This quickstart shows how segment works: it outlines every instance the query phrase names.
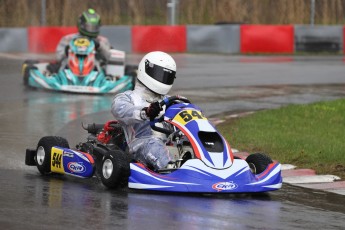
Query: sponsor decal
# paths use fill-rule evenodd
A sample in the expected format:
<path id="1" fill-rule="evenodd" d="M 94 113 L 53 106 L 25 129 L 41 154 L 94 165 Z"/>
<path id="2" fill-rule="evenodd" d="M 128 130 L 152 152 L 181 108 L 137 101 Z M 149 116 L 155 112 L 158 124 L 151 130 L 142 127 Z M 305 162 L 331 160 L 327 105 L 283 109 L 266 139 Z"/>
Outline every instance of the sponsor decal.
<path id="1" fill-rule="evenodd" d="M 64 152 L 63 155 L 64 156 L 72 158 L 74 157 L 74 154 L 69 152 Z"/>
<path id="2" fill-rule="evenodd" d="M 77 162 L 72 162 L 68 163 L 68 168 L 71 172 L 78 173 L 84 173 L 86 171 L 86 167 L 81 163 Z"/>
<path id="3" fill-rule="evenodd" d="M 70 85 L 63 85 L 65 86 L 61 86 L 62 91 L 63 90 L 66 90 L 78 92 L 99 92 L 99 89 L 95 87 L 87 86 Z"/>
<path id="4" fill-rule="evenodd" d="M 118 58 L 125 58 L 125 53 L 121 51 L 111 49 L 110 51 L 111 57 Z"/>
<path id="5" fill-rule="evenodd" d="M 225 190 L 233 190 L 237 188 L 238 186 L 238 185 L 231 181 L 229 182 L 219 182 L 212 185 L 212 188 L 218 191 L 219 192 Z"/>

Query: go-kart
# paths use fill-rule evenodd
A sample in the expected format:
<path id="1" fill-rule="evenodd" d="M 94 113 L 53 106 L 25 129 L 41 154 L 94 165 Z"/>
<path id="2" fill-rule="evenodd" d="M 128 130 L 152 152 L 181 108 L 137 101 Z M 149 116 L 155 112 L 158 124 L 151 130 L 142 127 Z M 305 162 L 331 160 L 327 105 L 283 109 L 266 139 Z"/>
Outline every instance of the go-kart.
<path id="1" fill-rule="evenodd" d="M 94 41 L 86 37 L 76 37 L 70 41 L 68 48 L 66 51 L 67 58 L 61 62 L 51 61 L 26 60 L 22 67 L 22 72 L 24 79 L 24 85 L 36 88 L 41 88 L 51 90 L 80 93 L 119 93 L 134 88 L 136 73 L 136 66 L 129 65 L 125 66 L 125 52 L 113 49 L 110 50 L 110 58 L 106 63 L 97 58 L 96 46 Z"/>
<path id="2" fill-rule="evenodd" d="M 151 121 L 151 126 L 153 130 L 163 133 L 167 136 L 166 145 L 174 159 L 169 163 L 169 167 L 159 170 L 154 170 L 131 158 L 127 150 L 125 134 L 118 121 L 110 121 L 105 124 L 90 124 L 85 128 L 90 134 L 86 142 L 78 144 L 75 149 L 70 149 L 66 140 L 60 137 L 43 137 L 39 142 L 36 149 L 26 149 L 26 165 L 35 165 L 42 174 L 54 173 L 67 174 L 86 178 L 98 175 L 105 186 L 111 188 L 127 186 L 132 189 L 178 192 L 209 193 L 242 193 L 265 192 L 279 189 L 282 185 L 281 166 L 278 162 L 272 161 L 270 157 L 262 153 L 255 153 L 250 155 L 245 159 L 234 155 L 228 143 L 224 138 L 209 121 L 198 107 L 190 103 L 188 99 L 178 96 L 171 96 L 161 101 L 160 105 L 165 108 L 164 115 Z M 163 128 L 162 122 L 169 124 L 170 128 Z"/>

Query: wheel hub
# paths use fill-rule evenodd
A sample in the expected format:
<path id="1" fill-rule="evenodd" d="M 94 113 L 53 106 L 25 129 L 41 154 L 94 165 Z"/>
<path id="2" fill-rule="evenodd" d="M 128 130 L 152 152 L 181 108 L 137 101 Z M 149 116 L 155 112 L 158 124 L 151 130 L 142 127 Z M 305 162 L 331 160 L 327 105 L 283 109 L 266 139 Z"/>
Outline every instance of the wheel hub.
<path id="1" fill-rule="evenodd" d="M 43 147 L 41 146 L 39 146 L 37 150 L 36 159 L 38 165 L 43 165 L 44 160 L 45 158 L 45 151 Z"/>
<path id="2" fill-rule="evenodd" d="M 103 176 L 105 179 L 109 179 L 112 174 L 113 170 L 113 164 L 111 160 L 110 159 L 106 159 L 103 164 L 102 168 L 102 172 Z"/>

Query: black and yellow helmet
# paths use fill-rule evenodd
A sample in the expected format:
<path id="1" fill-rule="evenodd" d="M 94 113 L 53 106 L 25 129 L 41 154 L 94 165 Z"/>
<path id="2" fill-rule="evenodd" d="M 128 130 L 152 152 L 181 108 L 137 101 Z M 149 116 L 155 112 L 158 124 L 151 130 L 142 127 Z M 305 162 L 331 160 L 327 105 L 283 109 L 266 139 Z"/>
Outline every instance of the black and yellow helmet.
<path id="1" fill-rule="evenodd" d="M 88 10 L 84 12 L 79 16 L 78 23 L 78 29 L 80 34 L 84 36 L 93 37 L 97 37 L 99 33 L 101 21 L 99 16 L 94 9 L 88 9 Z"/>

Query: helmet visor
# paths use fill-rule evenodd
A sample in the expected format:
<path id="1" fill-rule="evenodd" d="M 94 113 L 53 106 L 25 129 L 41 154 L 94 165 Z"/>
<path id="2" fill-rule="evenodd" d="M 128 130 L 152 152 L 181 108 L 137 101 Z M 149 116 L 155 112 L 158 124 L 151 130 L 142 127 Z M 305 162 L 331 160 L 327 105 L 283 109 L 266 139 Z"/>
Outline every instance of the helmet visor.
<path id="1" fill-rule="evenodd" d="M 145 71 L 147 75 L 160 82 L 167 85 L 172 85 L 176 77 L 176 71 L 171 70 L 152 63 L 147 60 L 145 62 Z"/>
<path id="2" fill-rule="evenodd" d="M 82 26 L 84 30 L 90 33 L 97 33 L 99 32 L 99 28 L 100 28 L 99 24 L 87 23 L 86 23 Z"/>

